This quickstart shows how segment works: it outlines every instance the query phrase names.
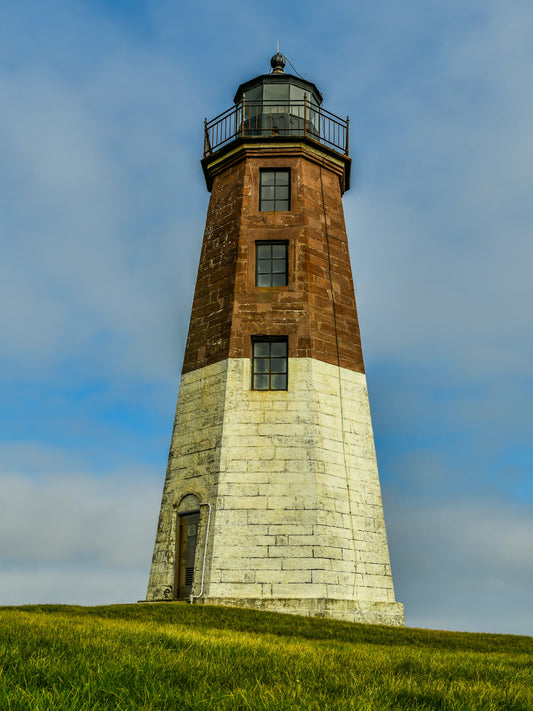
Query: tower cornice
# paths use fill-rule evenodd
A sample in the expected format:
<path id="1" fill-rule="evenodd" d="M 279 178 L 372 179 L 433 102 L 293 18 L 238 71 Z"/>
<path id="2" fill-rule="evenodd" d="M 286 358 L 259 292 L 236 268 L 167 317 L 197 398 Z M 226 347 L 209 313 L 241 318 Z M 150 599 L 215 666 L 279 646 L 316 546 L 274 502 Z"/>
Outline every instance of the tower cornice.
<path id="1" fill-rule="evenodd" d="M 292 137 L 276 137 L 275 141 L 262 137 L 247 137 L 238 139 L 209 155 L 203 158 L 201 162 L 208 191 L 211 192 L 215 176 L 244 159 L 250 157 L 281 157 L 305 154 L 306 158 L 328 168 L 339 175 L 341 194 L 350 188 L 351 164 L 351 158 L 325 146 L 319 142 L 307 137 L 299 137 L 297 141 Z"/>

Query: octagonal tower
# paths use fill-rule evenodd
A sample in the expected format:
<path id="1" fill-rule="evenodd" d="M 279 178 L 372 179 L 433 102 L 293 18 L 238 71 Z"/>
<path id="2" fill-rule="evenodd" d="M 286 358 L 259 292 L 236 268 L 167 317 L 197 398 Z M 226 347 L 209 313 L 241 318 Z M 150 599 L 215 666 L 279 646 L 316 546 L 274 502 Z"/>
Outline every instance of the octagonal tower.
<path id="1" fill-rule="evenodd" d="M 248 607 L 392 625 L 403 625 L 403 605 L 395 602 L 372 430 L 356 306 L 341 197 L 349 187 L 348 123 L 322 108 L 322 96 L 314 84 L 284 72 L 285 58 L 278 53 L 271 61 L 273 71 L 240 85 L 231 108 L 205 125 L 203 168 L 210 197 L 150 578 L 146 600 L 174 600 Z"/>

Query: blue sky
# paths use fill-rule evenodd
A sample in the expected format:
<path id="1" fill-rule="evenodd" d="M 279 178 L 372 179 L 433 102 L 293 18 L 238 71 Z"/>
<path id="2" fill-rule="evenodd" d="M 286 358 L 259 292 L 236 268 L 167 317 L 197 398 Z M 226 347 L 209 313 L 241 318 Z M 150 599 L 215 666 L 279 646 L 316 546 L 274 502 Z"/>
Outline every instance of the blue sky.
<path id="1" fill-rule="evenodd" d="M 103 603 L 142 599 L 145 593 L 208 197 L 200 166 L 203 120 L 229 107 L 237 85 L 267 70 L 277 42 L 299 72 L 320 87 L 328 110 L 350 117 L 354 180 L 344 200 L 397 598 L 406 604 L 406 623 L 415 626 L 533 634 L 533 501 L 532 352 L 533 98 L 531 90 L 533 6 L 524 0 L 437 0 L 285 3 L 68 0 L 20 0 L 0 7 L 0 334 L 0 603 L 56 602 Z"/>

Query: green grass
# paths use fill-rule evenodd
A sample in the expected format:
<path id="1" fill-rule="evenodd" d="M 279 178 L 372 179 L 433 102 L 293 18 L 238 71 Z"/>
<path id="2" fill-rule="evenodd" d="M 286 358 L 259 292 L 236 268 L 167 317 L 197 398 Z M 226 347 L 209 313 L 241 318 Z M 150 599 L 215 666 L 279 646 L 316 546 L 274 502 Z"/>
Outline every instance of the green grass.
<path id="1" fill-rule="evenodd" d="M 144 605 L 117 605 L 101 607 L 39 606 L 0 608 L 0 710 L 35 711 L 158 709 L 273 710 L 301 709 L 312 710 L 435 709 L 460 711 L 501 709 L 531 711 L 533 707 L 533 637 L 443 632 L 361 625 L 230 608 L 194 606 L 178 603 Z"/>

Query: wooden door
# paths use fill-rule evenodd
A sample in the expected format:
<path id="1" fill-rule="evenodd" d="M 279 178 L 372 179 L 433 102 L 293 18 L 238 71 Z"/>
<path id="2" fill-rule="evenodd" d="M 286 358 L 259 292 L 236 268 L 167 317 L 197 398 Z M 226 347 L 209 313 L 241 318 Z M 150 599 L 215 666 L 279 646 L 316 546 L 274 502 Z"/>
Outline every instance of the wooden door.
<path id="1" fill-rule="evenodd" d="M 177 535 L 176 578 L 177 576 L 176 595 L 177 599 L 187 599 L 191 595 L 194 576 L 194 567 L 200 514 L 198 511 L 180 515 L 178 518 Z"/>

